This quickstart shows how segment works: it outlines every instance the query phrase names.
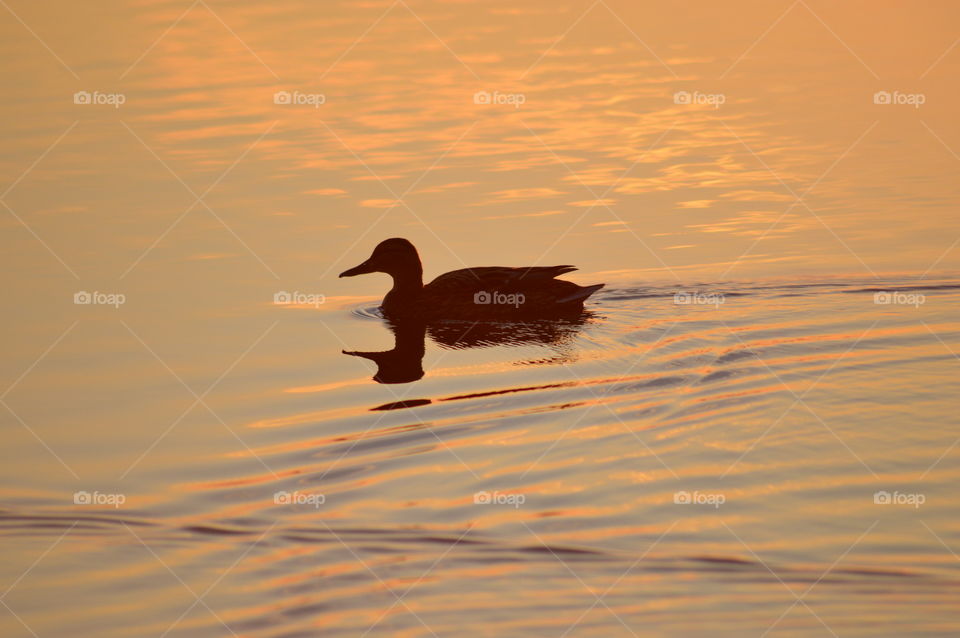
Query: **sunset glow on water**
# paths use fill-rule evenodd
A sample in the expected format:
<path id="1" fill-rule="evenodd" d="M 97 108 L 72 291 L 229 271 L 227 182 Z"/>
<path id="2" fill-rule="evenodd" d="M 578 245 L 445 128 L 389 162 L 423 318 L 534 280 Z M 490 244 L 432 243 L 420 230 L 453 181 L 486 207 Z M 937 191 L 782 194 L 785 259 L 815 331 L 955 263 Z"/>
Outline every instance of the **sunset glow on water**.
<path id="1" fill-rule="evenodd" d="M 4 99 L 0 101 L 5 334 L 0 390 L 4 456 L 0 497 L 0 636 L 596 636 L 955 635 L 960 627 L 960 562 L 958 376 L 960 369 L 960 165 L 958 9 L 950 3 L 786 2 L 333 2 L 113 1 L 88 3 L 1 1 Z M 542 304 L 543 289 L 488 291 L 455 319 L 415 325 L 387 320 L 379 306 L 391 283 L 384 273 L 337 277 L 365 263 L 380 241 L 400 236 L 417 247 L 426 280 L 470 266 L 577 266 L 558 278 L 586 286 L 603 283 L 577 316 L 484 319 L 495 308 Z"/>

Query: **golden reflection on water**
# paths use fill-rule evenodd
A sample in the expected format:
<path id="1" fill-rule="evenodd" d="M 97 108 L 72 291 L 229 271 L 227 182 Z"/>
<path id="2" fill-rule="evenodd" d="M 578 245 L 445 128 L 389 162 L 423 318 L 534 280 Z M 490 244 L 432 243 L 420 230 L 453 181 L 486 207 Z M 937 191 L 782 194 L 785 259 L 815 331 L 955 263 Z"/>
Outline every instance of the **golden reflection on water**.
<path id="1" fill-rule="evenodd" d="M 599 634 L 644 626 L 670 634 L 824 630 L 956 631 L 955 427 L 958 235 L 957 10 L 948 4 L 913 6 L 858 2 L 596 3 L 383 2 L 174 2 L 32 3 L 10 0 L 2 11 L 4 228 L 5 354 L 3 502 L 5 635 L 163 635 L 230 635 L 201 605 L 177 619 L 212 582 L 209 606 L 239 635 L 460 633 L 479 618 L 502 635 Z M 485 332 L 469 342 L 433 329 L 410 349 L 370 310 L 390 285 L 382 275 L 337 281 L 335 274 L 390 235 L 408 237 L 419 247 L 428 277 L 467 265 L 576 263 L 579 283 L 608 282 L 590 320 L 574 326 Z M 870 496 L 879 489 L 928 495 L 924 509 L 877 510 Z M 730 502 L 714 511 L 675 505 L 677 491 L 714 487 Z M 683 307 L 670 301 L 676 289 L 727 291 L 722 308 Z M 128 495 L 126 506 L 91 510 L 69 500 L 78 489 Z M 922 306 L 876 306 L 873 293 L 890 287 L 924 293 Z M 77 291 L 121 292 L 128 301 L 119 307 L 72 304 Z M 324 507 L 279 507 L 276 492 L 325 494 Z M 482 507 L 473 500 L 482 489 L 527 499 L 523 507 Z M 323 304 L 270 302 L 279 290 L 327 295 Z M 73 103 L 78 91 L 125 96 L 122 106 Z M 874 103 L 882 92 L 923 96 L 923 105 Z M 795 599 L 782 582 L 810 601 L 781 616 Z M 609 587 L 609 603 L 589 607 Z"/>
<path id="2" fill-rule="evenodd" d="M 202 253 L 206 259 L 261 260 L 275 272 L 317 271 L 317 254 L 338 263 L 344 250 L 359 238 L 406 234 L 428 250 L 429 266 L 439 271 L 491 256 L 518 262 L 575 253 L 586 271 L 621 267 L 671 269 L 721 274 L 922 271 L 951 244 L 941 240 L 958 229 L 949 205 L 956 200 L 950 148 L 956 146 L 955 87 L 946 80 L 958 62 L 949 55 L 927 70 L 952 41 L 948 21 L 931 8 L 905 19 L 900 10 L 872 11 L 871 38 L 862 35 L 865 5 L 793 7 L 767 36 L 756 39 L 784 8 L 745 3 L 722 12 L 745 19 L 717 21 L 712 8 L 672 12 L 627 4 L 536 8 L 520 17 L 476 3 L 406 5 L 389 3 L 190 8 L 164 2 L 102 9 L 98 27 L 118 38 L 52 37 L 79 82 L 51 59 L 40 65 L 32 42 L 21 34 L 6 45 L 31 59 L 7 101 L 8 121 L 26 125 L 6 163 L 14 176 L 73 121 L 79 122 L 41 172 L 15 190 L 12 205 L 35 219 L 41 236 L 66 232 L 87 241 L 50 241 L 68 264 L 88 261 L 78 243 L 108 244 L 113 258 L 102 274 L 123 272 L 152 241 L 193 199 L 152 153 L 199 194 L 230 169 L 208 198 L 250 249 L 226 235 L 223 250 Z M 123 107 L 78 109 L 68 99 L 72 87 L 120 91 L 129 97 Z M 899 89 L 929 95 L 921 108 L 873 104 L 874 91 Z M 676 91 L 725 96 L 722 106 L 673 103 Z M 274 104 L 276 91 L 325 96 L 323 105 Z M 524 96 L 523 105 L 473 103 L 476 91 Z M 104 215 L 130 228 L 124 237 L 103 237 L 98 233 Z M 157 250 L 196 258 L 176 233 Z M 65 202 L 42 194 L 44 178 L 58 182 Z M 890 56 L 892 33 L 912 45 Z M 531 238 L 521 246 L 499 241 L 508 233 Z M 56 31 L 49 15 L 25 15 Z M 104 182 L 100 193 L 83 186 L 92 179 Z M 210 217 L 200 204 L 188 221 Z M 374 285 L 349 282 L 370 293 Z M 578 15 L 577 26 L 557 39 Z"/>

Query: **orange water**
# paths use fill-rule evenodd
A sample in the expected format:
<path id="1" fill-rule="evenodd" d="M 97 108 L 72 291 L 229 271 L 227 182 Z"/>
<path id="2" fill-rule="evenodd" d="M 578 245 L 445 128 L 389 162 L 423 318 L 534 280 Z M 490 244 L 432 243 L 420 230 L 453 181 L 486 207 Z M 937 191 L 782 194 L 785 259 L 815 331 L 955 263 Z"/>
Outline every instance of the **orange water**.
<path id="1" fill-rule="evenodd" d="M 960 520 L 957 516 L 958 224 L 955 8 L 850 2 L 637 4 L 597 3 L 109 3 L 8 3 L 3 10 L 2 191 L 3 313 L 0 622 L 2 636 L 600 635 L 953 634 L 959 624 Z M 426 334 L 421 362 L 416 339 L 396 339 L 376 311 L 386 277 L 335 278 L 388 236 L 407 236 L 419 247 L 428 277 L 466 265 L 578 264 L 577 283 L 607 282 L 582 322 L 482 325 L 465 340 L 457 324 Z M 385 352 L 395 348 L 384 385 L 385 368 L 341 351 Z M 73 103 L 78 91 L 123 98 L 122 105 Z M 876 104 L 877 92 L 923 97 L 923 104 Z M 282 91 L 317 103 L 294 104 L 274 103 Z M 301 304 L 274 304 L 281 292 L 295 293 Z"/>

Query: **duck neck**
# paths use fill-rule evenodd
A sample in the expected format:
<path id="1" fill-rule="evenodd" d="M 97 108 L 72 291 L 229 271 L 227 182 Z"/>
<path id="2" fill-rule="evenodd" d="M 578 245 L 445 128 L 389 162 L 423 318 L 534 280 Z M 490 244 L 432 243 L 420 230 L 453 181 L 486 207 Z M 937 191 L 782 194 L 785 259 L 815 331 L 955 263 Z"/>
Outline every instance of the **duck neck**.
<path id="1" fill-rule="evenodd" d="M 390 292 L 395 296 L 400 297 L 408 297 L 417 295 L 423 290 L 422 272 L 422 267 L 418 262 L 415 268 L 412 267 L 398 272 L 390 273 L 393 279 L 393 286 Z"/>

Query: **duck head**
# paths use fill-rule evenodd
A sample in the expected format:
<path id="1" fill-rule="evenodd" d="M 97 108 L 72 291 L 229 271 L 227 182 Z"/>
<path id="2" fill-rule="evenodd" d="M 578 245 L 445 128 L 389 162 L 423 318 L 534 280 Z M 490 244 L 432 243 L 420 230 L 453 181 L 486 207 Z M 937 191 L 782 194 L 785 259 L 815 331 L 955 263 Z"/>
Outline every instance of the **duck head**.
<path id="1" fill-rule="evenodd" d="M 377 245 L 372 254 L 367 260 L 355 267 L 340 273 L 339 277 L 350 277 L 362 274 L 378 272 L 389 274 L 394 278 L 395 283 L 416 281 L 422 285 L 422 265 L 416 249 L 411 242 L 402 238 L 392 238 L 383 241 Z"/>

